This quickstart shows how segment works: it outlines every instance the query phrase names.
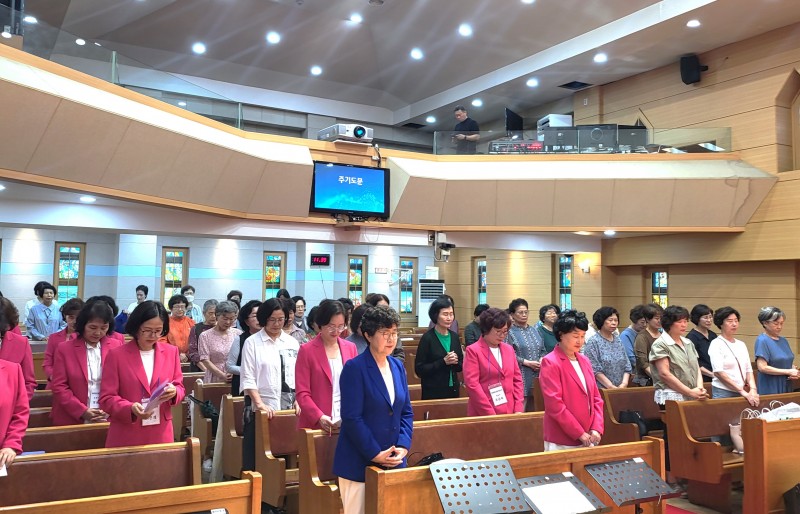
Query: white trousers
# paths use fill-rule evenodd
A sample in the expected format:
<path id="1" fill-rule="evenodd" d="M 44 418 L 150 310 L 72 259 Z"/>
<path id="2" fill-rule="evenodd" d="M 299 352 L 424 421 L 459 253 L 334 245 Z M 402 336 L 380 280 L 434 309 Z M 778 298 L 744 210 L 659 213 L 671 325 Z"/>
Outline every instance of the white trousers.
<path id="1" fill-rule="evenodd" d="M 343 507 L 343 514 L 365 514 L 365 483 L 352 481 L 340 477 L 338 481 Z"/>

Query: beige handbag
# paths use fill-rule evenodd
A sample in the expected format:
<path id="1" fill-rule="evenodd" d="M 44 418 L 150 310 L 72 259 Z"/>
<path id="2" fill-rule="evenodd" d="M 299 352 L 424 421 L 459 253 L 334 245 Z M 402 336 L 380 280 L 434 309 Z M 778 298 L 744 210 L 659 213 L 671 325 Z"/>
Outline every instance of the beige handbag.
<path id="1" fill-rule="evenodd" d="M 743 439 L 741 433 L 741 419 L 749 419 L 758 418 L 761 413 L 757 410 L 746 408 L 741 413 L 738 422 L 734 424 L 729 424 L 730 430 L 730 436 L 734 446 L 733 453 L 743 454 Z"/>

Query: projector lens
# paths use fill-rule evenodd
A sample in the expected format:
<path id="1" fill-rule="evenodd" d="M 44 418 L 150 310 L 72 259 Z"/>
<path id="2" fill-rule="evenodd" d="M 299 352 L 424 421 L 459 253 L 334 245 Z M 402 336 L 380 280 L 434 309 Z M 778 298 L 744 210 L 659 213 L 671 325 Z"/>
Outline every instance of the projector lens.
<path id="1" fill-rule="evenodd" d="M 353 135 L 357 138 L 363 138 L 366 134 L 366 129 L 362 126 L 357 126 L 354 128 Z"/>

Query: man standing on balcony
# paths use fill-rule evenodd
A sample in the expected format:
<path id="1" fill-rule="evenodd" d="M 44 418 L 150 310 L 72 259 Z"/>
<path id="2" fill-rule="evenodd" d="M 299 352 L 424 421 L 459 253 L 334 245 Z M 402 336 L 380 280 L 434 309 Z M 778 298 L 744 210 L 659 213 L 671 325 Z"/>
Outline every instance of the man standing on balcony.
<path id="1" fill-rule="evenodd" d="M 474 120 L 468 117 L 467 112 L 465 107 L 461 105 L 457 105 L 454 110 L 455 118 L 458 122 L 455 126 L 452 138 L 456 145 L 456 154 L 476 154 L 477 142 L 480 138 L 480 129 L 478 123 Z"/>

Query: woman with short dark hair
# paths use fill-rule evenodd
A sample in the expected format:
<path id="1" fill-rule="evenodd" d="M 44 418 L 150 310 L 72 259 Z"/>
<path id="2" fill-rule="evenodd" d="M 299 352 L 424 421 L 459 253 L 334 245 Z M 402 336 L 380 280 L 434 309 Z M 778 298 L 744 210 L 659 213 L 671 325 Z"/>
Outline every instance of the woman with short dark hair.
<path id="1" fill-rule="evenodd" d="M 189 351 L 189 342 L 190 334 L 196 323 L 193 318 L 188 312 L 190 301 L 182 294 L 172 295 L 168 302 L 171 313 L 169 331 L 166 335 L 166 341 L 179 349 L 179 355 L 182 363 L 190 361 L 186 353 Z"/>
<path id="2" fill-rule="evenodd" d="M 421 382 L 422 400 L 431 399 L 458 398 L 460 385 L 457 374 L 462 370 L 463 355 L 458 333 L 450 330 L 455 316 L 452 303 L 446 297 L 438 297 L 430 306 L 428 311 L 429 317 L 434 326 L 426 332 L 420 339 L 415 360 L 415 371 Z"/>
<path id="3" fill-rule="evenodd" d="M 560 306 L 553 304 L 547 304 L 539 308 L 539 322 L 536 327 L 542 340 L 547 353 L 551 352 L 556 347 L 558 343 L 553 332 L 553 328 L 554 324 L 561 312 Z"/>
<path id="4" fill-rule="evenodd" d="M 302 330 L 308 335 L 309 329 L 306 318 L 306 306 L 307 308 L 306 300 L 301 296 L 294 296 L 290 299 L 295 302 L 295 313 L 294 322 L 295 326 Z"/>
<path id="5" fill-rule="evenodd" d="M 661 335 L 659 331 L 661 328 L 661 317 L 663 313 L 663 309 L 659 304 L 651 303 L 643 306 L 643 314 L 646 321 L 645 329 L 640 331 L 637 335 L 634 342 L 634 351 L 636 359 L 636 366 L 634 380 L 639 386 L 647 386 L 653 383 L 649 357 L 652 345 L 657 338 Z"/>
<path id="6" fill-rule="evenodd" d="M 468 416 L 478 416 L 524 412 L 524 401 L 523 380 L 513 347 L 505 342 L 511 323 L 511 319 L 507 311 L 491 307 L 480 315 L 479 320 L 482 336 L 477 342 L 467 347 L 464 357 L 463 376 L 468 395 Z"/>
<path id="7" fill-rule="evenodd" d="M 696 326 L 686 336 L 694 345 L 698 354 L 700 370 L 703 376 L 704 382 L 710 382 L 714 376 L 711 370 L 712 368 L 708 351 L 711 343 L 718 335 L 711 330 L 713 323 L 713 310 L 705 304 L 697 304 L 692 309 L 690 313 L 690 320 Z"/>
<path id="8" fill-rule="evenodd" d="M 75 322 L 79 313 L 85 304 L 81 298 L 73 298 L 68 300 L 61 306 L 60 311 L 66 323 L 66 327 L 62 331 L 52 334 L 48 339 L 42 366 L 48 379 L 47 389 L 51 389 L 51 383 L 56 349 L 60 343 L 74 337 L 75 331 Z"/>
<path id="9" fill-rule="evenodd" d="M 740 313 L 729 305 L 716 310 L 714 314 L 714 323 L 720 329 L 721 333 L 710 345 L 709 352 L 713 372 L 715 376 L 712 382 L 712 393 L 714 398 L 744 397 L 752 407 L 759 406 L 759 398 L 754 377 L 748 349 L 744 342 L 734 338 L 740 323 Z"/>
<path id="10" fill-rule="evenodd" d="M 178 348 L 165 342 L 158 341 L 169 332 L 170 321 L 167 311 L 160 302 L 146 301 L 138 306 L 130 316 L 126 325 L 126 332 L 132 337 L 131 341 L 109 352 L 104 364 L 99 404 L 101 409 L 108 414 L 110 423 L 106 444 L 107 447 L 131 446 L 172 442 L 174 438 L 171 407 L 181 401 L 185 393 Z M 160 395 L 153 399 L 154 407 L 150 408 L 148 400 L 160 390 Z"/>
<path id="11" fill-rule="evenodd" d="M 763 333 L 758 336 L 755 343 L 755 350 L 756 362 L 759 373 L 757 379 L 759 394 L 774 394 L 787 393 L 792 391 L 800 378 L 800 372 L 794 364 L 794 355 L 786 338 L 780 335 L 785 319 L 785 314 L 779 307 L 762 307 L 757 318 L 764 329 Z"/>
<path id="12" fill-rule="evenodd" d="M 76 337 L 59 345 L 55 354 L 52 385 L 53 394 L 52 413 L 53 425 L 68 425 L 103 422 L 107 420 L 108 414 L 100 408 L 99 402 L 101 387 L 103 365 L 107 360 L 109 351 L 124 344 L 117 339 L 106 337 L 114 322 L 113 310 L 106 302 L 99 301 L 86 304 L 80 312 L 75 323 Z"/>
<path id="13" fill-rule="evenodd" d="M 206 372 L 205 368 L 200 359 L 198 351 L 198 343 L 200 335 L 204 332 L 214 327 L 216 323 L 216 307 L 219 302 L 215 299 L 210 299 L 205 301 L 202 308 L 203 322 L 197 323 L 191 329 L 189 335 L 189 343 L 186 355 L 190 365 L 190 372 Z"/>
<path id="14" fill-rule="evenodd" d="M 487 304 L 478 304 L 473 311 L 473 320 L 465 328 L 464 333 L 465 347 L 471 345 L 479 339 L 481 335 L 480 327 L 478 323 L 479 317 L 484 311 L 491 307 Z"/>
<path id="15" fill-rule="evenodd" d="M 529 311 L 528 302 L 522 298 L 518 298 L 510 302 L 508 310 L 513 322 L 509 330 L 508 342 L 514 348 L 523 379 L 523 390 L 526 400 L 526 409 L 532 411 L 534 407 L 532 389 L 533 378 L 538 377 L 542 358 L 546 353 L 544 344 L 539 333 L 534 326 L 528 325 Z"/>
<path id="16" fill-rule="evenodd" d="M 573 310 L 566 310 L 561 313 L 554 324 L 554 335 L 559 343 L 557 347 L 543 358 L 540 374 L 540 381 L 544 402 L 545 413 L 543 423 L 544 450 L 549 451 L 579 447 L 587 447 L 599 444 L 604 430 L 603 401 L 596 383 L 590 361 L 580 351 L 583 346 L 588 323 L 584 313 Z"/>
<path id="17" fill-rule="evenodd" d="M 587 340 L 583 349 L 583 354 L 588 358 L 592 365 L 598 387 L 611 389 L 627 387 L 631 371 L 631 365 L 619 336 L 615 334 L 619 321 L 619 312 L 613 307 L 604 306 L 593 313 L 593 321 L 598 331 Z"/>
<path id="18" fill-rule="evenodd" d="M 345 339 L 351 342 L 356 346 L 357 354 L 361 354 L 367 349 L 369 344 L 367 340 L 364 338 L 360 328 L 360 324 L 364 313 L 371 305 L 367 304 L 362 304 L 355 308 L 351 316 L 350 323 L 351 334 Z"/>
<path id="19" fill-rule="evenodd" d="M 258 309 L 261 304 L 260 300 L 251 300 L 244 304 L 238 313 L 238 324 L 243 330 L 238 339 L 231 346 L 226 363 L 226 370 L 232 374 L 231 385 L 231 394 L 234 396 L 243 396 L 240 389 L 241 373 L 241 354 L 245 341 L 252 335 L 260 331 L 262 327 L 260 325 L 257 318 L 257 313 Z"/>

